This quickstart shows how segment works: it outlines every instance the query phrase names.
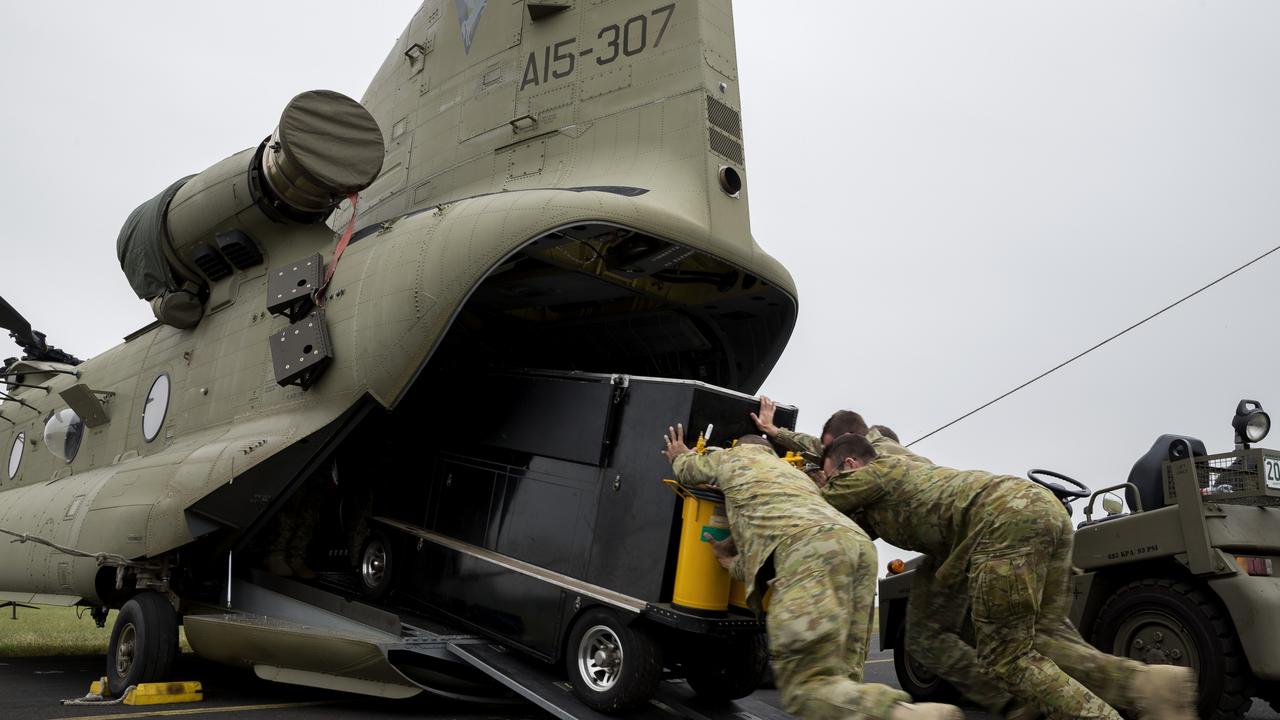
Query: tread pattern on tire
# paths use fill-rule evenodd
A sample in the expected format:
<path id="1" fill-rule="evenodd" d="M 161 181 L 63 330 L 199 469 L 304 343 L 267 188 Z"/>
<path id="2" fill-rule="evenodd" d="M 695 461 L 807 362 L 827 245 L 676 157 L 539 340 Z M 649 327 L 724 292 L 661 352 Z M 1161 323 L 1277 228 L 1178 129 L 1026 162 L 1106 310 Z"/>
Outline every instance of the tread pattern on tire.
<path id="1" fill-rule="evenodd" d="M 134 683 L 161 681 L 169 674 L 178 655 L 178 626 L 173 608 L 165 596 L 154 592 L 144 592 L 135 596 L 125 603 L 117 617 L 117 622 L 112 632 L 107 657 L 107 669 L 108 683 L 113 694 L 118 694 Z M 122 628 L 120 620 L 132 603 L 137 610 L 130 609 L 127 613 L 132 618 L 138 643 L 135 658 L 137 672 L 129 673 L 136 679 L 121 683 L 111 660 Z"/>
<path id="2" fill-rule="evenodd" d="M 565 654 L 566 668 L 575 693 L 584 702 L 595 709 L 608 713 L 624 712 L 646 704 L 653 695 L 662 676 L 663 665 L 660 645 L 654 636 L 640 625 L 623 623 L 614 611 L 599 607 L 584 611 L 575 622 L 569 636 Z M 610 627 L 618 636 L 623 648 L 625 667 L 635 674 L 625 684 L 622 680 L 609 691 L 592 696 L 588 690 L 580 689 L 577 666 L 578 645 L 585 630 L 596 623 Z"/>
<path id="3" fill-rule="evenodd" d="M 1124 585 L 1112 594 L 1099 610 L 1091 638 L 1092 644 L 1101 649 L 1114 651 L 1113 639 L 1099 636 L 1111 623 L 1105 621 L 1116 605 L 1123 601 L 1125 594 L 1147 590 L 1160 590 L 1182 598 L 1206 620 L 1223 662 L 1223 684 L 1221 697 L 1212 714 L 1203 720 L 1236 720 L 1243 717 L 1252 704 L 1252 675 L 1232 622 L 1215 598 L 1192 583 L 1166 578 L 1147 578 Z"/>

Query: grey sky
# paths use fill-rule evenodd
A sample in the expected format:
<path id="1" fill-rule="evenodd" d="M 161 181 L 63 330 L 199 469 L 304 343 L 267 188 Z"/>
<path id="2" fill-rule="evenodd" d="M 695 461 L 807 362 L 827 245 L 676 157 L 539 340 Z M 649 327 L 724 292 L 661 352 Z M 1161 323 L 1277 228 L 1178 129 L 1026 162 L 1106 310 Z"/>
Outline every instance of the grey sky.
<path id="1" fill-rule="evenodd" d="M 1257 1 L 1039 2 L 827 2 L 738 2 L 735 9 L 754 236 L 790 268 L 800 289 L 801 316 L 789 348 L 763 390 L 801 408 L 801 426 L 812 431 L 836 408 L 852 407 L 910 440 L 1008 389 L 1280 242 L 1280 43 L 1280 4 Z M 416 8 L 415 0 L 356 4 L 327 2 L 29 3 L 8 6 L 0 33 L 0 94 L 6 106 L 0 121 L 0 189 L 8 234 L 0 291 L 58 346 L 83 355 L 100 352 L 151 319 L 147 306 L 133 297 L 114 257 L 115 234 L 130 210 L 180 176 L 197 171 L 267 135 L 290 96 L 320 86 L 359 96 Z M 1280 347 L 1273 333 L 1278 255 L 1051 377 L 917 447 L 940 463 L 1020 474 L 1033 465 L 1058 469 L 1097 487 L 1124 479 L 1133 460 L 1163 431 L 1196 434 L 1218 451 L 1229 447 L 1231 410 L 1242 396 L 1280 407 L 1280 386 L 1269 363 Z"/>

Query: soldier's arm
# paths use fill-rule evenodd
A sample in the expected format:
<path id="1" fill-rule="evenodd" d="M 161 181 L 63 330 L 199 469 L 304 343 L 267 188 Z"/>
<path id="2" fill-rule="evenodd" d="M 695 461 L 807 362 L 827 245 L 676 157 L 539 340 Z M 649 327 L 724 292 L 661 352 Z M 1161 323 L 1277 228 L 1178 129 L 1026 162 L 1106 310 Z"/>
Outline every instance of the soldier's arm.
<path id="1" fill-rule="evenodd" d="M 676 480 L 687 486 L 694 486 L 714 484 L 719 466 L 719 452 L 711 452 L 701 455 L 691 452 L 680 455 L 673 460 L 672 465 Z"/>
<path id="2" fill-rule="evenodd" d="M 821 458 L 823 448 L 820 439 L 811 435 L 783 428 L 779 428 L 772 438 L 778 445 L 787 450 L 804 453 L 808 453 Z"/>
<path id="3" fill-rule="evenodd" d="M 732 562 L 728 568 L 729 573 L 732 578 L 741 582 L 747 582 L 746 564 L 742 553 L 735 555 Z"/>
<path id="4" fill-rule="evenodd" d="M 852 514 L 850 518 L 868 535 L 871 540 L 879 539 L 879 533 L 869 521 L 864 513 L 859 511 Z"/>
<path id="5" fill-rule="evenodd" d="M 827 486 L 823 490 L 823 495 L 830 504 L 842 512 L 851 515 L 862 508 L 880 499 L 886 493 L 880 481 L 877 462 L 856 470 L 841 473 L 829 478 Z"/>

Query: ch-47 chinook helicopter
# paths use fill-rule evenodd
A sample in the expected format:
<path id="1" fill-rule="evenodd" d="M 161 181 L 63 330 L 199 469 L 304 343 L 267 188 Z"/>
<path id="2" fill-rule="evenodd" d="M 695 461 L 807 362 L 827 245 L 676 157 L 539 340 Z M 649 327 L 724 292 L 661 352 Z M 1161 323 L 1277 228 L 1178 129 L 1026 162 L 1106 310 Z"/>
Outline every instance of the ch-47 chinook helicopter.
<path id="1" fill-rule="evenodd" d="M 760 670 L 761 623 L 732 609 L 684 607 L 671 598 L 679 501 L 662 483 L 656 437 L 670 421 L 748 431 L 749 397 L 779 358 L 798 312 L 792 278 L 751 238 L 730 0 L 425 0 L 359 102 L 329 91 L 305 91 L 288 104 L 272 134 L 194 176 L 179 180 L 130 215 L 117 242 L 123 270 L 158 321 L 84 362 L 53 347 L 6 303 L 0 317 L 25 354 L 4 364 L 5 400 L 0 407 L 0 528 L 13 542 L 0 542 L 0 600 L 87 606 L 101 625 L 116 610 L 107 666 L 110 691 L 165 677 L 176 653 L 178 625 L 200 656 L 253 667 L 264 678 L 390 697 L 435 693 L 493 697 L 491 676 L 508 683 L 489 644 L 459 641 L 459 629 L 565 665 L 577 695 L 597 710 L 633 706 L 682 663 L 683 647 L 725 648 L 718 667 L 685 668 L 692 685 L 711 694 L 742 696 L 723 664 L 748 661 Z M 308 516 L 322 515 L 309 546 L 336 548 L 354 568 L 352 592 L 264 574 L 260 559 L 271 538 Z"/>

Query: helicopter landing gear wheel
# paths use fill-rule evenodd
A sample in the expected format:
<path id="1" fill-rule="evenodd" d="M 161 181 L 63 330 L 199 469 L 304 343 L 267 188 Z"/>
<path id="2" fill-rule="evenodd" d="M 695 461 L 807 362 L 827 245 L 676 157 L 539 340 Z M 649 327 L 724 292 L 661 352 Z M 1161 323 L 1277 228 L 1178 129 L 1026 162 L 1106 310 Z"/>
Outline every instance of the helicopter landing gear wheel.
<path id="1" fill-rule="evenodd" d="M 178 617 L 167 598 L 156 592 L 144 592 L 127 601 L 117 615 L 108 646 L 106 674 L 108 692 L 118 698 L 128 687 L 142 683 L 163 681 L 168 677 L 178 653 Z"/>
<path id="2" fill-rule="evenodd" d="M 575 695 L 589 707 L 609 714 L 636 708 L 648 702 L 655 692 L 663 670 L 661 648 L 653 637 L 641 627 L 624 623 L 615 612 L 604 608 L 592 608 L 578 618 L 569 637 L 565 659 L 567 673 Z"/>

